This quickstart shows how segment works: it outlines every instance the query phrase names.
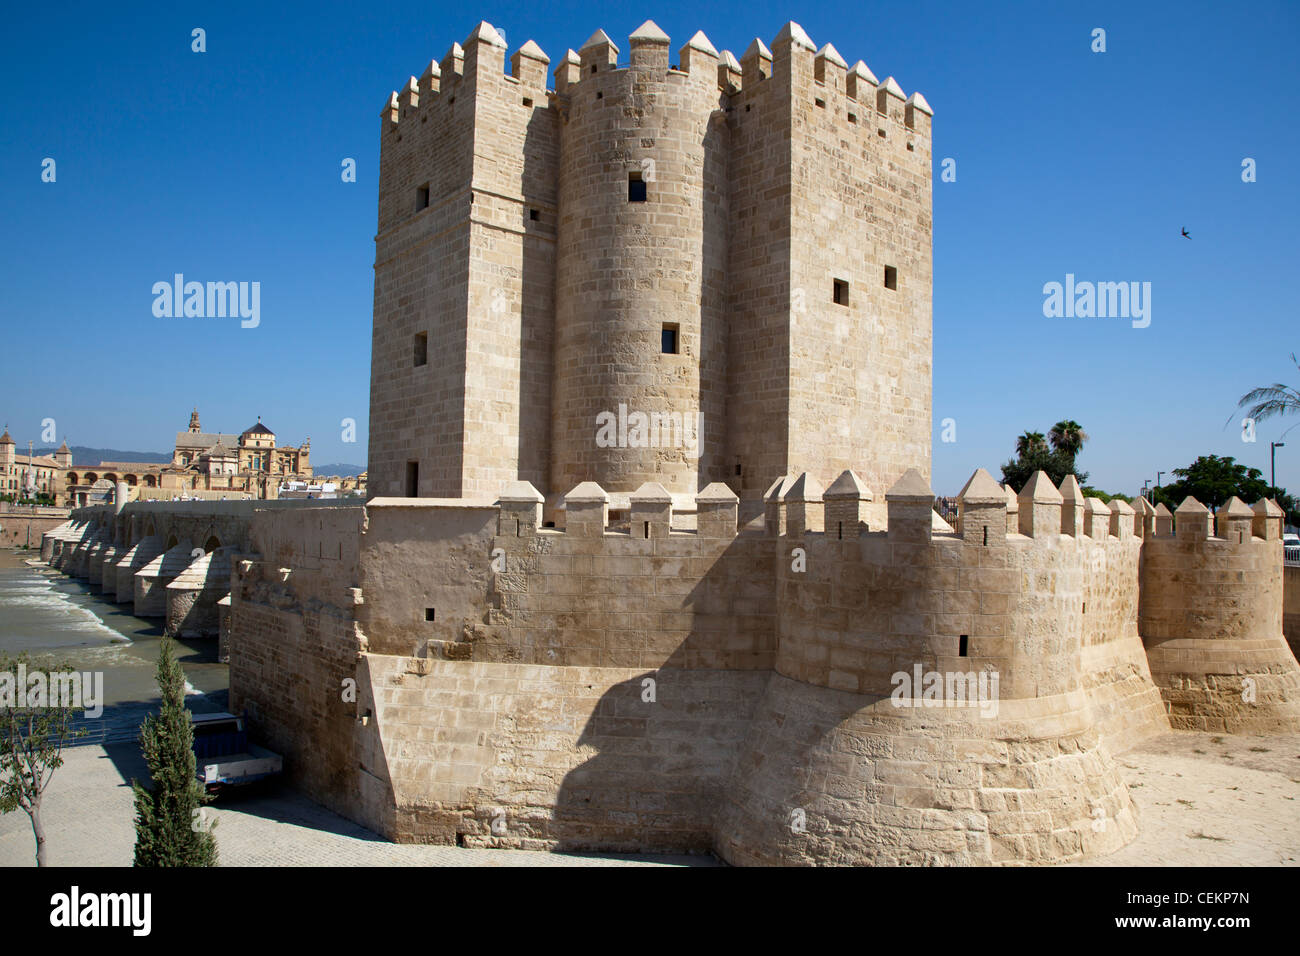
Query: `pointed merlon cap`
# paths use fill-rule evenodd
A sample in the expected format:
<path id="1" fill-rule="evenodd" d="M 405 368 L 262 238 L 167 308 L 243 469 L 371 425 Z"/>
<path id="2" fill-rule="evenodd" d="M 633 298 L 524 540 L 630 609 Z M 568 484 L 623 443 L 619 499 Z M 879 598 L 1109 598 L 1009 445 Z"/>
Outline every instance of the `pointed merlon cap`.
<path id="1" fill-rule="evenodd" d="M 934 496 L 930 487 L 916 468 L 909 468 L 891 488 L 886 492 L 886 501 L 932 501 Z"/>
<path id="2" fill-rule="evenodd" d="M 501 504 L 538 503 L 544 502 L 544 497 L 529 481 L 520 480 L 509 483 L 501 493 L 498 500 Z"/>
<path id="3" fill-rule="evenodd" d="M 521 57 L 538 61 L 544 64 L 549 64 L 549 58 L 540 47 L 540 46 L 530 39 L 518 50 L 516 55 Z"/>
<path id="4" fill-rule="evenodd" d="M 1063 498 L 1059 490 L 1055 487 L 1046 473 L 1038 469 L 1018 494 L 1019 502 L 1040 503 L 1063 503 Z"/>
<path id="5" fill-rule="evenodd" d="M 494 27 L 485 21 L 480 21 L 466 41 L 466 45 L 476 42 L 484 42 L 505 50 L 507 46 L 505 41 Z"/>
<path id="6" fill-rule="evenodd" d="M 817 51 L 817 57 L 837 65 L 846 70 L 848 69 L 848 65 L 832 44 L 828 42 L 821 49 Z"/>
<path id="7" fill-rule="evenodd" d="M 858 60 L 852 68 L 851 72 L 854 76 L 864 80 L 876 87 L 879 83 L 878 79 L 863 60 Z"/>
<path id="8" fill-rule="evenodd" d="M 725 66 L 729 70 L 735 72 L 740 72 L 741 67 L 738 61 L 734 55 L 730 50 L 723 50 L 720 56 L 721 65 Z"/>
<path id="9" fill-rule="evenodd" d="M 1095 514 L 1109 514 L 1111 509 L 1099 498 L 1090 496 L 1085 499 L 1086 506 L 1089 511 Z"/>
<path id="10" fill-rule="evenodd" d="M 1108 507 L 1111 512 L 1121 514 L 1134 514 L 1135 510 L 1130 504 L 1121 498 L 1114 498 L 1108 503 Z"/>
<path id="11" fill-rule="evenodd" d="M 905 98 L 903 90 L 891 75 L 879 86 L 881 90 L 891 93 L 901 99 Z"/>
<path id="12" fill-rule="evenodd" d="M 933 111 L 924 96 L 918 91 L 911 94 L 906 101 L 908 105 L 928 115 L 933 116 Z"/>
<path id="13" fill-rule="evenodd" d="M 785 475 L 775 480 L 769 487 L 763 496 L 764 501 L 779 500 L 783 500 L 786 491 L 794 484 L 796 476 L 792 475 Z"/>
<path id="14" fill-rule="evenodd" d="M 714 56 L 719 56 L 718 52 L 703 31 L 697 31 L 686 44 L 687 47 Z"/>
<path id="15" fill-rule="evenodd" d="M 437 60 L 431 60 L 429 64 L 423 72 L 422 77 L 440 78 L 441 73 L 441 68 Z"/>
<path id="16" fill-rule="evenodd" d="M 1208 508 L 1192 496 L 1187 496 L 1174 512 L 1175 515 L 1208 514 Z"/>
<path id="17" fill-rule="evenodd" d="M 463 48 L 460 43 L 453 42 L 445 58 L 459 59 L 463 58 L 464 52 Z"/>
<path id="18" fill-rule="evenodd" d="M 1009 485 L 1004 484 L 1003 486 L 1007 503 L 1008 511 L 1013 512 L 1018 511 L 1019 500 L 1016 494 Z"/>
<path id="19" fill-rule="evenodd" d="M 816 48 L 812 40 L 799 24 L 793 21 L 788 21 L 774 40 L 774 45 L 787 41 L 791 42 L 795 46 L 799 46 L 815 52 Z"/>
<path id="20" fill-rule="evenodd" d="M 1252 509 L 1243 502 L 1237 496 L 1233 496 L 1218 510 L 1218 515 L 1233 518 L 1253 518 L 1255 513 Z"/>
<path id="21" fill-rule="evenodd" d="M 1163 502 L 1155 506 L 1153 514 L 1158 517 L 1165 517 L 1172 518 L 1172 514 Z"/>
<path id="22" fill-rule="evenodd" d="M 620 51 L 618 48 L 608 36 L 603 29 L 598 29 L 583 45 L 580 49 L 582 51 L 607 46 L 616 53 Z"/>
<path id="23" fill-rule="evenodd" d="M 1145 515 L 1152 515 L 1156 512 L 1148 500 L 1144 497 L 1137 497 L 1134 510 L 1138 514 Z"/>
<path id="24" fill-rule="evenodd" d="M 768 48 L 759 38 L 755 38 L 750 45 L 742 55 L 742 59 L 754 56 L 764 59 L 771 60 L 773 55 Z"/>
<path id="25" fill-rule="evenodd" d="M 646 42 L 666 44 L 670 42 L 670 37 L 649 18 L 630 35 L 631 42 Z"/>
<path id="26" fill-rule="evenodd" d="M 733 490 L 724 483 L 720 482 L 712 482 L 699 492 L 696 498 L 697 502 L 720 503 L 735 503 L 740 500 Z"/>
<path id="27" fill-rule="evenodd" d="M 389 98 L 381 112 L 381 116 L 387 116 L 399 110 L 399 99 L 396 91 L 392 91 Z"/>
<path id="28" fill-rule="evenodd" d="M 804 471 L 795 479 L 794 483 L 787 488 L 783 497 L 786 500 L 813 502 L 822 500 L 823 488 L 816 478 Z"/>
<path id="29" fill-rule="evenodd" d="M 608 503 L 608 494 L 597 483 L 588 481 L 581 483 L 564 496 L 565 502 L 584 503 L 595 502 Z"/>
<path id="30" fill-rule="evenodd" d="M 988 471 L 982 468 L 977 468 L 958 495 L 958 499 L 965 503 L 995 504 L 1000 505 L 1005 504 L 1006 498 L 1004 490 L 992 477 Z"/>
<path id="31" fill-rule="evenodd" d="M 823 499 L 846 499 L 870 501 L 874 499 L 869 488 L 856 473 L 849 469 L 841 473 L 823 493 Z"/>
<path id="32" fill-rule="evenodd" d="M 672 496 L 660 483 L 647 481 L 630 495 L 630 500 L 636 502 L 643 502 L 659 504 L 672 504 Z"/>
<path id="33" fill-rule="evenodd" d="M 1081 488 L 1076 476 L 1072 475 L 1067 475 L 1062 482 L 1059 489 L 1063 499 L 1078 503 L 1082 502 L 1084 498 Z"/>
<path id="34" fill-rule="evenodd" d="M 1285 513 L 1273 499 L 1260 499 L 1252 508 L 1252 514 L 1268 517 L 1282 517 Z"/>

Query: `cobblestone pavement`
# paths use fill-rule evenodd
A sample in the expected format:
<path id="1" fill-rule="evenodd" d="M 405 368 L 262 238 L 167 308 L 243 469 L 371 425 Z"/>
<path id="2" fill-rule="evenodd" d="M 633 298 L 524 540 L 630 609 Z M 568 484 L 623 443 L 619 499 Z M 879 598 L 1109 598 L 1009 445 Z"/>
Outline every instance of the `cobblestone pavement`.
<path id="1" fill-rule="evenodd" d="M 1253 737 L 1170 732 L 1116 757 L 1139 809 L 1140 836 L 1128 847 L 1084 864 L 1110 866 L 1296 865 L 1300 858 L 1300 735 Z M 536 866 L 719 865 L 710 856 L 580 856 L 526 851 L 392 844 L 284 787 L 271 792 L 225 798 L 214 806 L 220 862 L 233 866 Z M 66 752 L 66 764 L 55 773 L 44 810 L 52 865 L 126 866 L 131 864 L 134 836 L 130 777 L 143 775 L 145 769 L 136 745 L 83 746 Z M 34 843 L 27 816 L 19 811 L 0 817 L 0 866 L 34 866 Z"/>

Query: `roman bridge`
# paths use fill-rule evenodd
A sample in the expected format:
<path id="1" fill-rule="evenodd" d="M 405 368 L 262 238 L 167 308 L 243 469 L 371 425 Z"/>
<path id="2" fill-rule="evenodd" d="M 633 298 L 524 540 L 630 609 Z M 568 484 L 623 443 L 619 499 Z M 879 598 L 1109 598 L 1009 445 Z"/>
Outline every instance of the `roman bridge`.
<path id="1" fill-rule="evenodd" d="M 124 481 L 117 482 L 115 503 L 73 509 L 67 521 L 43 535 L 40 555 L 48 565 L 87 582 L 90 588 L 121 604 L 132 604 L 135 616 L 164 618 L 166 634 L 189 636 L 218 636 L 229 601 L 232 569 L 237 555 L 248 556 L 258 551 L 253 539 L 254 516 L 313 508 L 363 508 L 360 499 L 334 501 L 305 499 L 259 500 L 126 501 L 128 491 Z"/>

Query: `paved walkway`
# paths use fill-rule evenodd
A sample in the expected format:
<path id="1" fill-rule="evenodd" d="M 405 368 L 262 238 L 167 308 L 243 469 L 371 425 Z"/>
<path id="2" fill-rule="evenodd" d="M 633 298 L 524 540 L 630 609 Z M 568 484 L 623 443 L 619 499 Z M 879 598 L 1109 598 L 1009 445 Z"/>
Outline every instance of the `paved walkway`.
<path id="1" fill-rule="evenodd" d="M 1300 858 L 1300 735 L 1265 737 L 1169 733 L 1116 757 L 1140 811 L 1140 834 L 1132 845 L 1086 865 L 1119 866 L 1296 865 Z M 526 851 L 392 844 L 286 788 L 263 794 L 226 798 L 214 808 L 220 861 L 225 865 L 270 866 L 538 866 L 719 865 L 709 856 L 581 856 Z M 67 752 L 65 765 L 56 772 L 47 797 L 46 820 L 52 865 L 130 866 L 134 840 L 131 777 L 143 775 L 145 769 L 136 745 L 81 746 Z M 34 865 L 34 843 L 27 816 L 19 811 L 0 817 L 0 866 Z"/>
<path id="2" fill-rule="evenodd" d="M 229 866 L 714 866 L 719 863 L 711 856 L 584 856 L 516 850 L 489 850 L 444 846 L 394 844 L 316 804 L 289 788 L 280 788 L 264 794 L 223 798 L 208 809 L 217 817 L 215 831 L 220 863 Z M 82 746 L 65 751 L 65 764 L 53 775 L 44 812 L 51 866 L 131 866 L 134 846 L 133 801 L 129 779 L 147 774 L 136 745 Z M 0 866 L 35 866 L 35 845 L 28 817 L 20 810 L 0 817 Z"/>

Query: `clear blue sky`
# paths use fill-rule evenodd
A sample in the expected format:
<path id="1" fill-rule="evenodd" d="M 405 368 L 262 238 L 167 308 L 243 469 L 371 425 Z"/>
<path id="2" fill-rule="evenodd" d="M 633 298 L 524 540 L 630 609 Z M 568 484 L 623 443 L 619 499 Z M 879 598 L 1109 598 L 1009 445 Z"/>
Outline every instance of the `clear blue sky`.
<path id="1" fill-rule="evenodd" d="M 921 89 L 934 108 L 934 486 L 953 494 L 977 465 L 998 474 L 1019 432 L 1074 417 L 1092 436 L 1080 462 L 1098 487 L 1129 492 L 1204 453 L 1229 454 L 1268 472 L 1268 444 L 1290 423 L 1261 425 L 1254 445 L 1225 423 L 1240 395 L 1256 384 L 1300 379 L 1287 354 L 1300 350 L 1294 288 L 1298 274 L 1300 5 L 1293 3 L 827 3 L 781 6 L 760 2 L 688 5 L 354 3 L 156 5 L 13 5 L 0 41 L 2 275 L 0 416 L 24 446 L 50 417 L 71 443 L 165 452 L 197 404 L 206 430 L 241 431 L 260 415 L 287 442 L 312 439 L 313 461 L 365 462 L 379 113 L 388 93 L 486 19 L 505 31 L 511 52 L 531 37 L 554 59 L 602 26 L 620 44 L 648 16 L 671 35 L 674 51 L 697 29 L 738 55 L 755 35 L 769 44 L 788 18 L 911 91 Z M 196 279 L 261 281 L 261 326 L 242 330 L 237 320 L 155 319 L 151 286 L 178 271 Z M 1151 325 L 1139 330 L 1123 319 L 1045 319 L 1042 287 L 1068 273 L 1090 280 L 1151 282 Z M 1278 454 L 1278 483 L 1300 489 L 1299 427 Z M 344 157 L 357 159 L 358 182 L 345 185 L 338 174 Z M 207 53 L 190 52 L 193 27 L 207 30 Z M 944 157 L 957 160 L 957 182 L 938 180 Z M 956 419 L 957 442 L 940 442 L 940 421 Z M 343 418 L 357 420 L 357 443 L 340 441 Z M 44 157 L 57 161 L 57 183 L 40 182 Z M 1258 182 L 1240 180 L 1244 157 L 1256 159 Z M 1090 51 L 1095 27 L 1106 29 L 1106 53 Z"/>

